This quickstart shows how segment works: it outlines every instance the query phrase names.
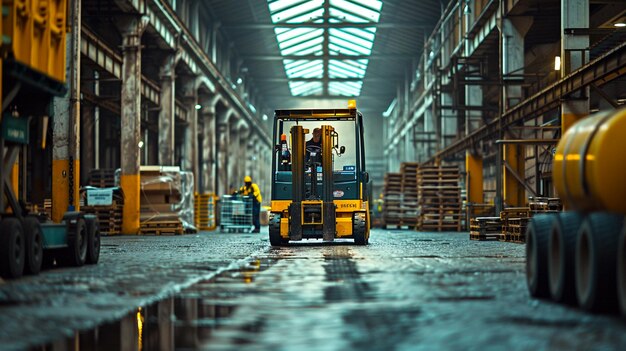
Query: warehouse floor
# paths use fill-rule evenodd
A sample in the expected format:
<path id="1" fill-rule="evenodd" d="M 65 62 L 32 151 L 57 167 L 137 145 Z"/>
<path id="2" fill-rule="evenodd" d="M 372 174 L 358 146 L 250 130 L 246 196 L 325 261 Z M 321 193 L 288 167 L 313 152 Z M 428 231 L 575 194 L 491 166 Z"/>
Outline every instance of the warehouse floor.
<path id="1" fill-rule="evenodd" d="M 261 235 L 209 233 L 169 237 L 104 237 L 100 264 L 94 266 L 49 270 L 38 276 L 0 283 L 0 350 L 13 350 L 45 345 L 44 349 L 66 349 L 78 342 L 82 349 L 130 349 L 294 350 L 313 349 L 336 350 L 375 350 L 494 349 L 525 350 L 624 349 L 626 345 L 626 325 L 617 317 L 588 315 L 576 309 L 528 298 L 524 275 L 524 246 L 510 243 L 469 241 L 467 233 L 419 233 L 408 231 L 374 230 L 368 247 L 361 247 L 343 243 L 325 244 L 313 241 L 276 249 L 269 248 L 265 227 Z"/>

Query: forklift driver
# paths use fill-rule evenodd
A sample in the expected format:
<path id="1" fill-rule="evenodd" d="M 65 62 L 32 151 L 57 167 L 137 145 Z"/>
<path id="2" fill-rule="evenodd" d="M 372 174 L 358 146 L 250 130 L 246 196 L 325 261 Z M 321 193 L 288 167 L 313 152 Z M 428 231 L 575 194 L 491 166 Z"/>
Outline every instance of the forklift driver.
<path id="1" fill-rule="evenodd" d="M 321 128 L 315 128 L 312 134 L 312 138 L 306 142 L 306 152 L 305 159 L 307 163 L 312 162 L 321 162 L 322 141 L 321 140 Z"/>

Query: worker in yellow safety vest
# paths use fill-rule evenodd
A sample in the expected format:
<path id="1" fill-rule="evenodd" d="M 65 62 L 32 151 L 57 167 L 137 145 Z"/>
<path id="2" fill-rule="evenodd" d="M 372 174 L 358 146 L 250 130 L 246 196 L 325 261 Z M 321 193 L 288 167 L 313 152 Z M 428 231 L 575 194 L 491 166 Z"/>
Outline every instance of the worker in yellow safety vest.
<path id="1" fill-rule="evenodd" d="M 253 213 L 252 213 L 254 228 L 253 233 L 260 233 L 260 205 L 262 201 L 262 198 L 260 190 L 257 184 L 252 182 L 252 178 L 249 176 L 245 176 L 244 181 L 244 185 L 236 192 L 244 196 L 251 196 L 252 200 L 253 208 L 252 206 Z"/>

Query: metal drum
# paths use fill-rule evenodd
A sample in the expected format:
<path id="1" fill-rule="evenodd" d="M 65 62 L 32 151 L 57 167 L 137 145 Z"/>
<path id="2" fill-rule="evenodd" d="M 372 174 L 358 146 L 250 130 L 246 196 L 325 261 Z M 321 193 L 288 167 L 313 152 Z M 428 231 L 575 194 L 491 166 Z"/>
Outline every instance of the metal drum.
<path id="1" fill-rule="evenodd" d="M 557 147 L 554 160 L 553 177 L 554 183 L 559 195 L 570 209 L 583 211 L 605 210 L 626 214 L 626 202 L 623 197 L 626 193 L 626 126 L 626 108 L 615 111 L 602 112 L 583 119 L 572 126 L 562 137 Z"/>

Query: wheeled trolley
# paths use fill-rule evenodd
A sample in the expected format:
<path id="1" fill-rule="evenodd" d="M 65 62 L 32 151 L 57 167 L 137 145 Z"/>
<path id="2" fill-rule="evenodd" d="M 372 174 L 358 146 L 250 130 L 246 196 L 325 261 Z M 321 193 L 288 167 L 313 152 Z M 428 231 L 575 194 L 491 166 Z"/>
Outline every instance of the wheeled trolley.
<path id="1" fill-rule="evenodd" d="M 245 232 L 251 230 L 253 227 L 253 217 L 252 198 L 248 196 L 230 195 L 225 195 L 221 197 L 220 227 L 222 231 L 237 232 Z"/>

